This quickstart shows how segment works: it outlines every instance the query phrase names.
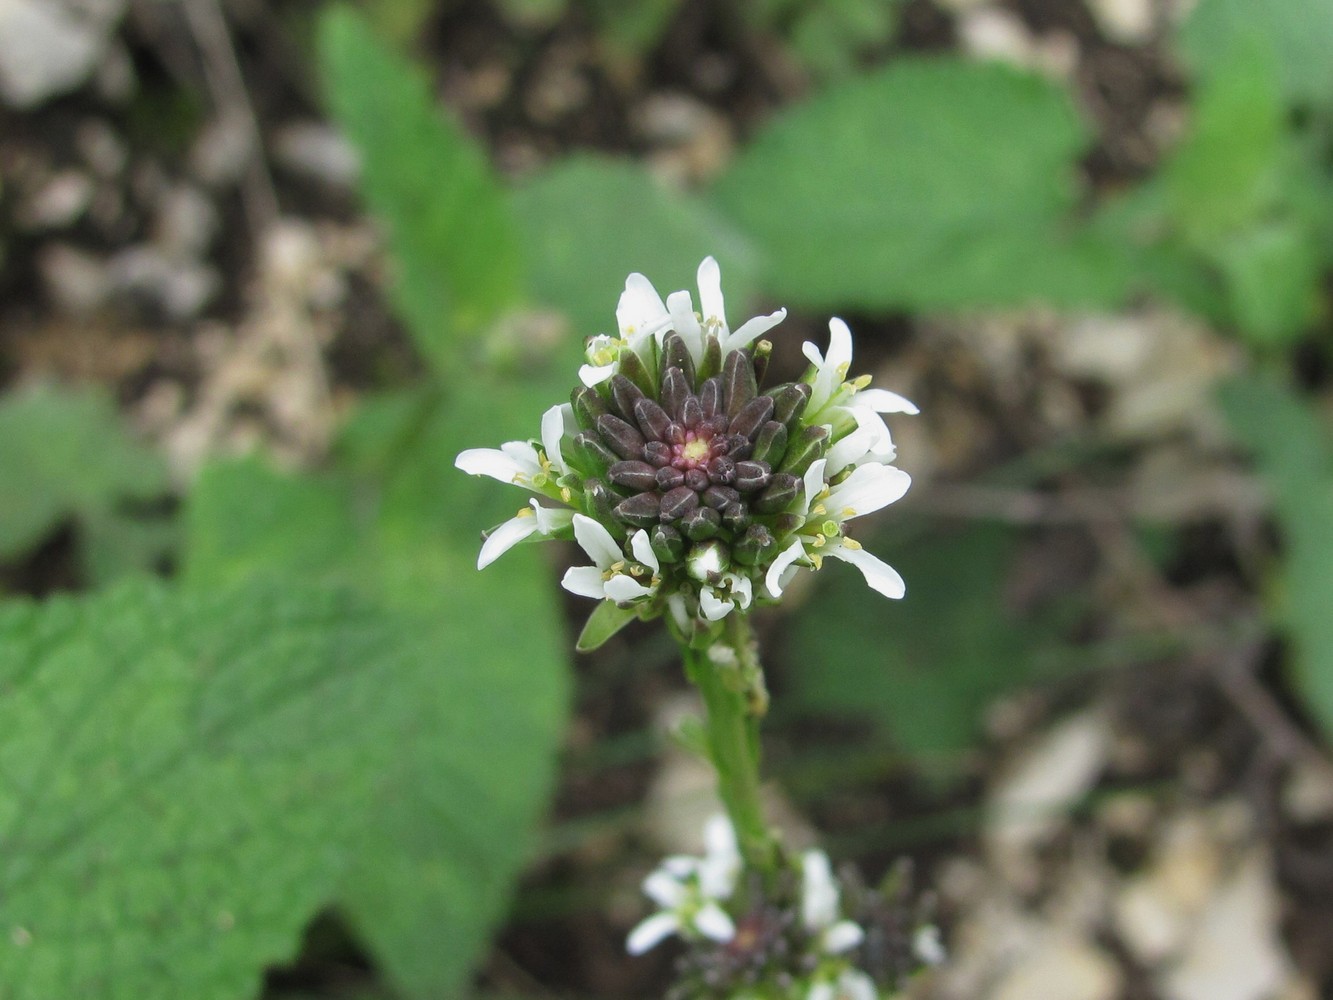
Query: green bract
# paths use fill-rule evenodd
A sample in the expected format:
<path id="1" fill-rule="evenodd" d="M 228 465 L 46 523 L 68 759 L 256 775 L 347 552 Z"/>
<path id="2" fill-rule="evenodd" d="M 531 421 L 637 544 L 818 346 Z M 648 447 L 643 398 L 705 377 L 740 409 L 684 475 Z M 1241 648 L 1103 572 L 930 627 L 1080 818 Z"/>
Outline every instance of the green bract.
<path id="1" fill-rule="evenodd" d="M 684 290 L 662 299 L 643 275 L 631 274 L 617 309 L 618 335 L 592 337 L 571 403 L 553 407 L 543 417 L 540 440 L 506 443 L 499 449 L 471 449 L 457 456 L 459 469 L 513 483 L 556 502 L 555 508 L 533 501 L 487 535 L 479 560 L 479 569 L 525 538 L 574 536 L 595 565 L 570 569 L 562 581 L 566 590 L 613 604 L 620 616 L 597 615 L 597 636 L 603 639 L 633 617 L 651 618 L 664 613 L 683 638 L 708 637 L 726 614 L 777 598 L 798 567 L 819 568 L 825 555 L 855 564 L 873 589 L 895 599 L 905 592 L 900 575 L 845 535 L 844 523 L 900 499 L 911 480 L 891 463 L 896 452 L 881 414 L 917 411 L 913 404 L 889 391 L 868 388 L 869 377 L 847 380 L 852 354 L 851 334 L 842 320 L 832 319 L 827 353 L 806 342 L 803 351 L 812 364 L 798 381 L 762 388 L 771 345 L 758 337 L 785 319 L 785 310 L 750 320 L 733 332 L 726 322 L 717 263 L 709 257 L 699 267 L 700 312 Z"/>

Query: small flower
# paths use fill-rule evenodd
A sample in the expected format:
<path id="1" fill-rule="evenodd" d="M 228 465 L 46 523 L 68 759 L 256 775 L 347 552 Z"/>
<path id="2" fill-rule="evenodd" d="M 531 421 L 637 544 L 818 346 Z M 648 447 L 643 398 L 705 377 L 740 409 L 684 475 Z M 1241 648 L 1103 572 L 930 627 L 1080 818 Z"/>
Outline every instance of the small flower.
<path id="1" fill-rule="evenodd" d="M 643 954 L 674 933 L 688 939 L 705 938 L 724 943 L 732 939 L 736 931 L 734 921 L 721 905 L 732 896 L 741 867 L 741 861 L 731 824 L 721 815 L 712 817 L 705 828 L 705 855 L 701 858 L 681 855 L 669 857 L 644 880 L 643 891 L 662 909 L 641 922 L 631 932 L 625 945 L 631 955 Z"/>
<path id="2" fill-rule="evenodd" d="M 524 539 L 574 536 L 595 565 L 574 568 L 563 579 L 573 593 L 635 609 L 643 620 L 666 614 L 673 628 L 696 642 L 729 615 L 778 598 L 798 568 L 819 569 L 825 556 L 853 564 L 877 592 L 900 598 L 905 590 L 901 577 L 847 535 L 846 522 L 900 499 L 911 479 L 892 465 L 896 449 L 883 415 L 917 411 L 903 396 L 869 386 L 869 376 L 847 380 L 852 360 L 852 337 L 845 323 L 831 319 L 827 351 L 805 344 L 810 367 L 800 380 L 766 389 L 761 387 L 772 345 L 757 339 L 784 319 L 784 309 L 750 319 L 733 332 L 727 320 L 718 264 L 710 257 L 698 269 L 699 311 L 687 290 L 661 297 L 644 275 L 631 274 L 616 308 L 617 333 L 592 337 L 571 403 L 551 408 L 542 419 L 540 439 L 462 452 L 455 463 L 464 471 L 518 485 L 560 506 L 534 505 L 489 533 L 478 563 L 484 566 Z"/>
<path id="3" fill-rule="evenodd" d="M 846 969 L 838 975 L 836 979 L 831 981 L 819 981 L 813 984 L 806 996 L 806 1000 L 878 1000 L 878 993 L 872 979 L 865 973 L 855 969 Z"/>
<path id="4" fill-rule="evenodd" d="M 807 932 L 813 938 L 816 952 L 821 955 L 840 955 L 858 946 L 864 938 L 864 930 L 853 921 L 840 919 L 840 893 L 827 856 L 823 851 L 814 850 L 804 853 L 802 860 L 802 921 Z"/>

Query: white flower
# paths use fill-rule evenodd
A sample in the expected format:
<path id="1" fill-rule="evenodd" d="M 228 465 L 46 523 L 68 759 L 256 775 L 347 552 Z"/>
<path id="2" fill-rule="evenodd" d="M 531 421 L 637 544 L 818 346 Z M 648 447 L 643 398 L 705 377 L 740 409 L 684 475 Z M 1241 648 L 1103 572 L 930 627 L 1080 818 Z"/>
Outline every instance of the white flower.
<path id="1" fill-rule="evenodd" d="M 515 517 L 498 526 L 487 535 L 479 555 L 477 569 L 483 569 L 517 544 L 535 534 L 548 537 L 571 525 L 574 511 L 564 508 L 553 508 L 541 506 L 536 499 L 531 499 L 529 507 L 522 508 Z"/>
<path id="2" fill-rule="evenodd" d="M 859 465 L 841 482 L 827 489 L 822 485 L 826 459 L 814 461 L 805 476 L 805 514 L 815 525 L 819 533 L 798 535 L 771 563 L 765 578 L 765 586 L 770 597 L 779 597 L 799 564 L 816 565 L 825 556 L 852 564 L 861 572 L 870 587 L 888 598 L 899 599 L 905 595 L 905 584 L 897 571 L 862 548 L 858 542 L 841 534 L 843 522 L 876 511 L 900 499 L 910 486 L 910 476 L 902 470 L 875 462 Z"/>
<path id="3" fill-rule="evenodd" d="M 749 578 L 732 573 L 724 573 L 719 584 L 706 584 L 701 587 L 699 598 L 701 611 L 707 620 L 713 622 L 721 620 L 734 609 L 745 610 L 751 604 L 753 595 L 753 585 Z"/>
<path id="4" fill-rule="evenodd" d="M 766 316 L 751 318 L 735 331 L 730 331 L 726 319 L 724 303 L 721 287 L 720 270 L 714 258 L 710 256 L 701 263 L 697 273 L 697 280 L 700 296 L 700 309 L 704 331 L 718 337 L 723 356 L 748 346 L 763 334 L 785 319 L 787 310 L 780 309 Z"/>
<path id="5" fill-rule="evenodd" d="M 630 548 L 636 562 L 628 560 L 610 532 L 600 522 L 581 514 L 573 514 L 572 521 L 575 538 L 596 565 L 589 567 L 575 567 L 568 570 L 562 580 L 562 587 L 575 594 L 596 599 L 605 599 L 622 604 L 652 595 L 656 589 L 660 567 L 645 531 L 639 530 L 630 539 Z"/>
<path id="6" fill-rule="evenodd" d="M 532 443 L 525 441 L 506 442 L 498 449 L 468 449 L 459 454 L 454 462 L 456 467 L 469 474 L 488 476 L 502 482 L 518 485 L 537 492 L 545 492 L 545 487 L 571 471 L 563 460 L 561 444 L 565 426 L 574 422 L 572 408 L 568 403 L 549 408 L 543 416 L 541 424 L 542 451 L 538 450 Z"/>
<path id="7" fill-rule="evenodd" d="M 705 857 L 671 856 L 643 882 L 643 891 L 662 909 L 637 925 L 630 933 L 626 946 L 631 955 L 643 954 L 673 933 L 686 937 L 705 937 L 718 942 L 728 942 L 735 934 L 735 923 L 720 904 L 730 898 L 742 866 L 731 824 L 725 817 L 719 815 L 711 818 L 705 828 Z"/>
<path id="8" fill-rule="evenodd" d="M 816 951 L 822 955 L 840 955 L 859 945 L 864 938 L 864 930 L 853 921 L 840 919 L 840 893 L 827 856 L 823 851 L 814 850 L 804 853 L 802 860 L 802 920 L 806 931 L 814 937 Z"/>
<path id="9" fill-rule="evenodd" d="M 867 974 L 855 969 L 846 969 L 834 981 L 825 979 L 814 982 L 805 1000 L 878 1000 L 878 994 L 873 981 Z"/>
<path id="10" fill-rule="evenodd" d="M 927 965 L 933 966 L 942 964 L 947 959 L 947 953 L 940 938 L 939 928 L 934 925 L 925 925 L 917 929 L 913 939 L 913 952 L 918 959 Z"/>

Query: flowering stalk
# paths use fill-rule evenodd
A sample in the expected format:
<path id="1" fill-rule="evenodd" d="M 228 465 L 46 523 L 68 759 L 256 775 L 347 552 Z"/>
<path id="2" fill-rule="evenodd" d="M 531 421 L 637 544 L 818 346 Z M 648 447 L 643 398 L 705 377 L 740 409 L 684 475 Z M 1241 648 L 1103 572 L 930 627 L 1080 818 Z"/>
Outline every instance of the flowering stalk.
<path id="1" fill-rule="evenodd" d="M 785 310 L 749 320 L 733 332 L 726 321 L 717 263 L 709 257 L 698 268 L 699 312 L 687 290 L 661 298 L 643 275 L 630 275 L 616 311 L 618 335 L 592 337 L 571 401 L 546 411 L 538 439 L 464 451 L 455 462 L 461 470 L 520 486 L 535 495 L 524 508 L 486 535 L 477 564 L 482 569 L 516 544 L 543 538 L 573 538 L 592 562 L 566 571 L 564 589 L 598 602 L 578 642 L 581 650 L 594 649 L 630 621 L 663 618 L 682 649 L 687 675 L 700 691 L 706 711 L 701 749 L 717 770 L 719 793 L 729 817 L 702 859 L 671 857 L 645 882 L 645 892 L 663 908 L 631 934 L 630 951 L 643 951 L 668 934 L 733 946 L 733 935 L 786 944 L 772 955 L 803 956 L 803 972 L 769 968 L 763 947 L 740 977 L 751 991 L 724 996 L 797 996 L 811 1000 L 876 996 L 873 984 L 848 956 L 860 943 L 859 928 L 840 918 L 837 890 L 823 858 L 795 860 L 784 852 L 764 816 L 759 781 L 759 724 L 769 701 L 747 615 L 755 606 L 777 602 L 799 569 L 820 570 L 826 557 L 852 564 L 876 592 L 898 599 L 906 590 L 900 576 L 849 536 L 847 522 L 901 499 L 911 479 L 892 464 L 896 452 L 882 414 L 917 412 L 912 403 L 887 390 L 870 388 L 868 375 L 848 380 L 853 344 L 846 323 L 830 320 L 828 347 L 802 346 L 810 365 L 798 380 L 763 389 L 772 344 L 758 338 L 785 319 Z M 755 905 L 770 896 L 777 900 L 742 933 L 729 906 Z M 804 930 L 790 931 L 791 899 L 805 898 Z M 758 878 L 758 891 L 737 891 L 742 868 Z M 784 886 L 802 871 L 807 882 L 799 894 Z M 787 986 L 759 989 L 768 975 Z"/>

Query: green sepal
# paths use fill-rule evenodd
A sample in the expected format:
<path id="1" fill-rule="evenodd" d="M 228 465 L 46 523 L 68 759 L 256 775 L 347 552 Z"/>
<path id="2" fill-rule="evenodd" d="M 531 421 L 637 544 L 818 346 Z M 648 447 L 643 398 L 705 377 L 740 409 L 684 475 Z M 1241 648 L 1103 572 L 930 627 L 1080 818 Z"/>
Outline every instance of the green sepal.
<path id="1" fill-rule="evenodd" d="M 696 373 L 696 385 L 701 385 L 703 381 L 720 373 L 722 369 L 723 360 L 720 344 L 716 336 L 711 334 L 706 337 L 703 356 Z"/>
<path id="2" fill-rule="evenodd" d="M 830 432 L 826 425 L 812 425 L 802 429 L 789 444 L 784 458 L 778 471 L 802 477 L 813 462 L 822 457 L 827 452 Z"/>
<path id="3" fill-rule="evenodd" d="M 624 349 L 619 356 L 618 373 L 626 377 L 649 398 L 656 398 L 658 391 L 657 382 L 653 372 L 645 363 L 638 353 L 632 350 Z M 628 419 L 633 417 L 632 412 L 626 415 Z"/>
<path id="4" fill-rule="evenodd" d="M 603 600 L 598 604 L 589 617 L 576 643 L 576 651 L 584 653 L 591 652 L 599 648 L 638 616 L 634 609 L 620 607 L 610 600 Z"/>

